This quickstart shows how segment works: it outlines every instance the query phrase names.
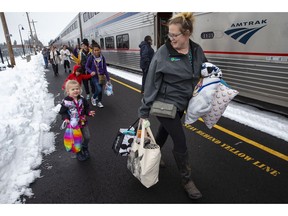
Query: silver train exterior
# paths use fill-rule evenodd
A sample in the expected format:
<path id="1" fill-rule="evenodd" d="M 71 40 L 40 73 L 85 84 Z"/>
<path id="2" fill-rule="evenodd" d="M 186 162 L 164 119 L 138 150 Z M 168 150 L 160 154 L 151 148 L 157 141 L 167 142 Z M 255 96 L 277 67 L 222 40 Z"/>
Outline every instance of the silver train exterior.
<path id="1" fill-rule="evenodd" d="M 211 12 L 207 13 L 195 13 L 195 20 L 194 31 L 191 39 L 201 45 L 209 61 L 221 68 L 224 80 L 233 88 L 238 89 L 240 97 L 241 96 L 266 102 L 288 108 L 288 13 L 264 13 L 260 12 L 256 13 L 224 13 Z M 173 13 L 146 13 L 142 12 L 138 13 L 129 12 L 125 13 L 85 12 L 77 15 L 53 42 L 60 45 L 66 44 L 72 48 L 84 38 L 86 38 L 91 42 L 92 39 L 99 43 L 106 58 L 109 64 L 135 70 L 140 72 L 139 63 L 139 48 L 138 46 L 146 35 L 151 35 L 153 39 L 153 47 L 155 51 L 164 43 L 168 30 L 166 25 L 167 21 Z"/>

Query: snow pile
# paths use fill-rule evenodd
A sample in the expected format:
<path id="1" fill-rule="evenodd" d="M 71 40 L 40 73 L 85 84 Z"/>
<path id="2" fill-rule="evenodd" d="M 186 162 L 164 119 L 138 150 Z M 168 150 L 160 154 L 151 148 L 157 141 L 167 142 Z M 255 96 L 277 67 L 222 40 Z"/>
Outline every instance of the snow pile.
<path id="1" fill-rule="evenodd" d="M 54 133 L 49 132 L 51 123 L 56 119 L 56 114 L 52 109 L 54 106 L 54 99 L 52 94 L 48 93 L 48 84 L 46 80 L 43 65 L 43 55 L 33 56 L 29 63 L 21 59 L 16 59 L 16 65 L 13 69 L 8 68 L 4 71 L 0 71 L 0 90 L 1 94 L 0 101 L 1 108 L 0 115 L 1 122 L 0 127 L 0 203 L 15 203 L 20 202 L 19 197 L 23 195 L 29 196 L 33 195 L 32 190 L 26 187 L 36 179 L 40 177 L 40 170 L 38 168 L 42 161 L 42 154 L 49 154 L 55 150 L 55 142 Z"/>

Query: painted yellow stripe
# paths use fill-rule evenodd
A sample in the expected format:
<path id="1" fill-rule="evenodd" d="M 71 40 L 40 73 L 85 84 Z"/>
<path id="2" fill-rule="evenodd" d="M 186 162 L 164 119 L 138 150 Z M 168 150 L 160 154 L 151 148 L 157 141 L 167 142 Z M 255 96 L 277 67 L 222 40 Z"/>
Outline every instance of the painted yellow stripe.
<path id="1" fill-rule="evenodd" d="M 113 78 L 109 78 L 112 80 L 122 85 L 135 91 L 141 93 L 141 90 L 135 88 L 127 84 Z"/>
<path id="2" fill-rule="evenodd" d="M 215 128 L 225 133 L 230 135 L 231 136 L 236 137 L 236 138 L 245 142 L 271 154 L 282 159 L 286 161 L 288 161 L 288 156 L 281 153 L 265 146 L 259 143 L 245 137 L 229 130 L 220 126 L 216 124 L 214 127 Z M 204 122 L 203 119 L 199 118 L 200 121 Z"/>
<path id="3" fill-rule="evenodd" d="M 221 131 L 247 143 L 256 147 L 273 155 L 277 157 L 286 161 L 288 161 L 288 156 L 281 153 L 265 146 L 259 143 L 245 137 L 229 130 L 220 126 L 216 124 L 216 125 L 213 127 Z M 141 93 L 141 91 L 127 84 L 113 78 L 110 79 L 124 86 L 140 93 Z M 199 118 L 200 121 L 204 122 L 203 119 Z"/>

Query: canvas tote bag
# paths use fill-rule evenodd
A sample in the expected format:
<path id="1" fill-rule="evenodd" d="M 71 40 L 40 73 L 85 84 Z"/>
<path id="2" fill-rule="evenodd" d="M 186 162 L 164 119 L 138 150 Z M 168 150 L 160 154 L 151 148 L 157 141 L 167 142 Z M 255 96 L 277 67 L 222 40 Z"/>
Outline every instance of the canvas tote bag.
<path id="1" fill-rule="evenodd" d="M 147 120 L 143 120 L 141 124 L 139 120 L 138 130 L 141 130 L 141 136 L 140 140 L 135 137 L 127 162 L 127 167 L 131 172 L 144 186 L 148 188 L 152 186 L 158 182 L 159 168 L 161 156 L 160 146 L 156 144 L 154 137 L 150 128 L 150 122 Z"/>

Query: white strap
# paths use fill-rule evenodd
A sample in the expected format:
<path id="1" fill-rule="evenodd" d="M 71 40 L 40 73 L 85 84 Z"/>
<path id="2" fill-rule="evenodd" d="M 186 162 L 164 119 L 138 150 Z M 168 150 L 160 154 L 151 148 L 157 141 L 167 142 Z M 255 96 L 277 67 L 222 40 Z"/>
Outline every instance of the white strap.
<path id="1" fill-rule="evenodd" d="M 148 134 L 151 139 L 152 143 L 155 143 L 156 145 L 156 142 L 150 127 L 150 122 L 147 120 L 142 120 L 142 122 L 141 127 L 142 125 L 141 131 L 142 129 L 141 134 L 140 144 L 144 149 L 144 144 L 145 132 L 147 131 Z"/>

